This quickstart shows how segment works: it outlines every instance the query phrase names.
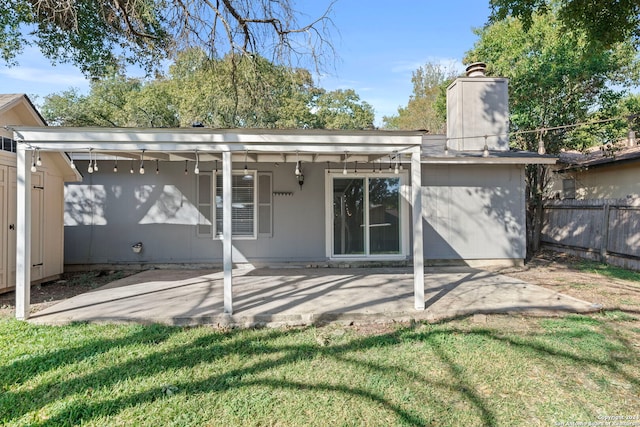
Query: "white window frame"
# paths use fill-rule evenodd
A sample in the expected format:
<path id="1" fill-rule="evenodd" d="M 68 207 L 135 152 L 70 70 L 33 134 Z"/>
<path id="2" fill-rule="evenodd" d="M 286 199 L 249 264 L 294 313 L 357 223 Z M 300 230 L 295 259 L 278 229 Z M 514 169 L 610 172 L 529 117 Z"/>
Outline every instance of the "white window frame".
<path id="1" fill-rule="evenodd" d="M 196 179 L 197 191 L 197 202 L 199 218 L 198 224 L 196 230 L 198 237 L 205 237 L 222 240 L 222 230 L 217 230 L 216 202 L 217 178 L 222 176 L 221 172 L 214 173 L 202 172 L 201 173 L 211 175 L 211 191 L 212 191 L 210 208 L 211 210 L 211 233 L 200 233 L 199 230 L 200 221 L 202 217 L 199 210 L 200 206 L 199 182 Z M 232 171 L 232 175 L 237 176 L 243 176 L 247 174 L 252 175 L 253 189 L 252 193 L 253 203 L 253 233 L 250 235 L 232 235 L 233 240 L 256 240 L 258 237 L 258 203 L 257 180 L 258 172 L 255 170 L 244 170 L 236 170 Z"/>
<path id="2" fill-rule="evenodd" d="M 255 186 L 257 194 L 256 202 L 257 206 L 257 226 L 258 228 L 257 233 L 258 237 L 264 237 L 269 238 L 273 237 L 273 228 L 274 224 L 273 217 L 273 176 L 272 172 L 258 172 L 256 176 L 257 176 L 257 181 Z M 269 220 L 269 232 L 260 232 L 260 216 L 259 218 L 261 208 L 265 208 L 268 209 Z M 259 193 L 260 191 L 260 182 L 262 177 L 269 177 L 268 197 L 268 201 L 260 201 Z"/>
<path id="3" fill-rule="evenodd" d="M 409 216 L 410 208 L 409 202 L 411 191 L 407 171 L 403 170 L 398 174 L 391 172 L 364 172 L 352 173 L 350 170 L 347 176 L 342 174 L 343 170 L 332 169 L 325 173 L 325 249 L 326 257 L 331 260 L 349 261 L 368 260 L 366 261 L 404 260 L 408 258 L 410 247 L 410 220 Z M 365 179 L 368 188 L 368 178 L 400 178 L 400 202 L 399 206 L 400 230 L 400 254 L 369 254 L 370 249 L 369 232 L 365 232 L 365 253 L 357 255 L 352 254 L 340 255 L 333 254 L 334 243 L 333 222 L 333 178 L 350 178 Z M 365 206 L 369 207 L 369 193 L 365 190 L 364 199 Z M 365 229 L 369 231 L 369 215 L 367 210 L 365 217 Z"/>

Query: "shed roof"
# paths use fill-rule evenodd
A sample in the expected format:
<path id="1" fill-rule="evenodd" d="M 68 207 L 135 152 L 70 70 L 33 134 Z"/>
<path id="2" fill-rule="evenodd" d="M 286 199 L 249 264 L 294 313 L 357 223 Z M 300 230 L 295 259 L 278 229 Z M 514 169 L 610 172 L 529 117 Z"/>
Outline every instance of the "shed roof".
<path id="1" fill-rule="evenodd" d="M 45 119 L 41 115 L 37 109 L 26 94 L 0 94 L 0 114 L 13 108 L 19 105 L 20 103 L 24 103 L 30 111 L 30 112 L 34 117 L 41 125 L 46 126 L 47 124 Z M 15 123 L 16 125 L 19 123 Z"/>

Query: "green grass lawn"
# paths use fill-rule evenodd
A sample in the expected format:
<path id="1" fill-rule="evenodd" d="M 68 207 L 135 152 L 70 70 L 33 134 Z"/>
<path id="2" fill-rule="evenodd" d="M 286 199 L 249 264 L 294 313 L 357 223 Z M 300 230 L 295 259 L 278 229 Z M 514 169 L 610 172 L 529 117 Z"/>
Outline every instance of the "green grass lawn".
<path id="1" fill-rule="evenodd" d="M 218 331 L 207 327 L 183 328 L 162 326 L 77 324 L 63 327 L 37 326 L 9 319 L 0 319 L 0 424 L 9 426 L 120 425 L 163 426 L 413 425 L 462 426 L 558 425 L 574 422 L 596 423 L 612 416 L 640 416 L 640 330 L 636 316 L 599 315 L 549 319 L 491 316 L 481 325 L 468 318 L 440 324 L 399 325 L 374 334 L 361 332 L 357 327 L 328 326 L 315 328 Z"/>

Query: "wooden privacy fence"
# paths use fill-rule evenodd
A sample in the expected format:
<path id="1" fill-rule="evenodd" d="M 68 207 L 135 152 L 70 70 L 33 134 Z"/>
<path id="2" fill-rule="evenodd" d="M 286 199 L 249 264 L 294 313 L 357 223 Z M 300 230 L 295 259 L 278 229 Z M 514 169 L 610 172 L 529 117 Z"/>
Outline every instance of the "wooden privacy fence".
<path id="1" fill-rule="evenodd" d="M 544 217 L 541 240 L 543 246 L 550 249 L 559 250 L 582 257 L 640 271 L 640 199 L 596 199 L 594 200 L 551 200 L 546 202 L 544 206 Z"/>

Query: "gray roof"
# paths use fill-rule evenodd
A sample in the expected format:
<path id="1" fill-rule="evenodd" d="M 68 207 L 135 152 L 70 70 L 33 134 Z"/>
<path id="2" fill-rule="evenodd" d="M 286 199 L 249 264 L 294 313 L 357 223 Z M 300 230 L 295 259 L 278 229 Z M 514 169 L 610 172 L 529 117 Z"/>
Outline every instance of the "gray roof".
<path id="1" fill-rule="evenodd" d="M 560 154 L 559 162 L 565 166 L 561 171 L 565 171 L 598 167 L 617 164 L 640 160 L 640 146 L 637 145 L 632 147 L 624 146 L 611 146 L 605 149 L 593 149 L 585 153 L 577 151 L 568 151 Z"/>

